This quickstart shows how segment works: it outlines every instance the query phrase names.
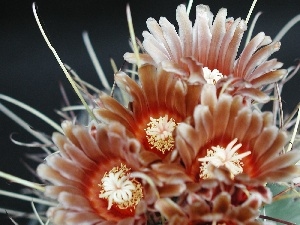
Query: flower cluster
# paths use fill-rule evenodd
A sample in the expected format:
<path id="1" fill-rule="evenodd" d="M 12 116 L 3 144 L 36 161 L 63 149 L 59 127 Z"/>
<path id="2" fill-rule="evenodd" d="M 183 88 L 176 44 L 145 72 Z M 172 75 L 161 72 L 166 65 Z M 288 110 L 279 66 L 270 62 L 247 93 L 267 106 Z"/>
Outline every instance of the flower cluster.
<path id="1" fill-rule="evenodd" d="M 242 19 L 226 19 L 226 9 L 220 9 L 214 20 L 208 6 L 202 5 L 197 6 L 194 26 L 189 19 L 184 5 L 179 5 L 176 13 L 179 26 L 179 34 L 166 18 L 161 18 L 158 24 L 153 18 L 148 19 L 147 24 L 150 32 L 145 31 L 143 46 L 145 52 L 141 54 L 125 53 L 125 59 L 132 63 L 142 62 L 138 70 L 138 81 L 119 71 L 115 76 L 116 85 L 130 97 L 129 106 L 124 106 L 111 96 L 102 93 L 97 100 L 98 106 L 93 110 L 98 123 L 94 122 L 87 128 L 67 121 L 62 124 L 64 135 L 54 133 L 53 140 L 60 152 L 48 157 L 45 163 L 38 166 L 38 175 L 51 183 L 46 186 L 45 195 L 59 201 L 59 206 L 50 208 L 47 215 L 56 224 L 234 224 L 262 224 L 259 219 L 260 207 L 272 202 L 272 192 L 264 185 L 268 182 L 288 181 L 300 175 L 300 169 L 296 164 L 300 158 L 299 152 L 295 151 L 284 152 L 284 146 L 288 142 L 287 134 L 274 125 L 272 112 L 263 112 L 253 107 L 253 101 L 264 102 L 269 100 L 269 93 L 264 93 L 264 87 L 277 81 L 287 74 L 287 70 L 279 69 L 283 64 L 274 59 L 268 60 L 269 56 L 280 48 L 280 42 L 274 42 L 263 33 L 259 33 L 250 41 L 237 59 L 237 51 L 247 24 Z"/>
<path id="2" fill-rule="evenodd" d="M 185 5 L 179 5 L 176 14 L 179 28 L 178 32 L 166 18 L 161 18 L 159 22 L 151 18 L 147 20 L 148 31 L 143 32 L 144 41 L 141 47 L 145 51 L 141 54 L 127 53 L 123 56 L 129 63 L 138 64 L 136 79 L 121 71 L 115 74 L 115 82 L 122 92 L 129 96 L 129 105 L 124 105 L 109 94 L 102 93 L 96 100 L 97 105 L 93 111 L 95 117 L 87 127 L 70 121 L 62 122 L 63 134 L 55 133 L 52 138 L 59 151 L 49 156 L 37 168 L 38 175 L 47 182 L 45 188 L 44 195 L 55 200 L 58 204 L 47 211 L 47 217 L 55 224 L 77 225 L 82 224 L 133 224 L 184 224 L 213 225 L 264 224 L 260 218 L 261 206 L 272 203 L 272 194 L 266 184 L 270 182 L 289 182 L 300 175 L 300 167 L 296 164 L 300 159 L 300 153 L 296 150 L 286 151 L 285 147 L 289 140 L 287 133 L 275 125 L 272 112 L 263 112 L 254 104 L 270 101 L 270 92 L 264 89 L 287 75 L 289 71 L 281 69 L 282 63 L 268 57 L 280 48 L 280 42 L 272 42 L 271 38 L 262 33 L 256 35 L 237 56 L 240 43 L 247 26 L 244 20 L 227 18 L 227 9 L 220 9 L 214 19 L 208 6 L 199 4 L 196 8 L 196 19 L 193 25 L 190 20 Z"/>

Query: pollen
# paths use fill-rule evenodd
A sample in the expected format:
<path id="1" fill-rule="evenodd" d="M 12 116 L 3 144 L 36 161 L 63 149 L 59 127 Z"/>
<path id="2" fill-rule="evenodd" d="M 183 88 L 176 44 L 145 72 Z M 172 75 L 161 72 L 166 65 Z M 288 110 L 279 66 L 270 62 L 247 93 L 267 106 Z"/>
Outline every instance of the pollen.
<path id="1" fill-rule="evenodd" d="M 161 151 L 164 155 L 165 151 L 170 151 L 173 149 L 174 145 L 173 131 L 175 130 L 177 124 L 176 123 L 174 119 L 172 117 L 169 121 L 168 119 L 168 115 L 163 116 L 165 117 L 160 117 L 157 119 L 150 117 L 150 121 L 147 125 L 147 128 L 145 129 L 148 142 L 153 150 L 153 148 L 155 148 L 160 151 Z"/>
<path id="2" fill-rule="evenodd" d="M 236 138 L 232 141 L 224 148 L 218 145 L 219 146 L 212 146 L 210 150 L 209 148 L 207 151 L 207 155 L 203 158 L 199 158 L 198 161 L 202 162 L 200 168 L 200 178 L 206 179 L 209 178 L 213 178 L 214 176 L 210 171 L 209 166 L 212 165 L 216 167 L 224 166 L 228 169 L 231 174 L 232 178 L 236 175 L 242 173 L 244 164 L 241 160 L 242 159 L 247 156 L 251 154 L 251 152 L 249 151 L 239 154 L 237 152 L 243 144 L 236 144 L 237 140 L 237 138 Z"/>
<path id="3" fill-rule="evenodd" d="M 211 71 L 208 67 L 204 67 L 203 70 L 204 78 L 208 84 L 213 84 L 214 86 L 217 82 L 219 80 L 224 77 L 222 73 L 219 72 L 219 70 L 215 69 Z"/>
<path id="4" fill-rule="evenodd" d="M 143 196 L 142 185 L 134 178 L 130 178 L 130 168 L 128 168 L 123 164 L 119 167 L 114 167 L 108 172 L 106 172 L 101 180 L 101 184 L 98 185 L 102 188 L 99 195 L 99 198 L 106 199 L 108 200 L 108 205 L 107 209 L 110 210 L 113 205 L 115 205 L 120 209 L 134 209 L 139 202 Z"/>

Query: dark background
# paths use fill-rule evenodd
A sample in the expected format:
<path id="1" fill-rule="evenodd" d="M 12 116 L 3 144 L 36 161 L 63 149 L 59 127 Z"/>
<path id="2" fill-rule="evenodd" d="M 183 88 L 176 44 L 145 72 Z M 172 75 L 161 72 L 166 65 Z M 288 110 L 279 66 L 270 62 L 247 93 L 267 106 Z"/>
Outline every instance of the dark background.
<path id="1" fill-rule="evenodd" d="M 177 5 L 185 2 L 181 0 L 166 1 L 160 0 L 143 1 L 139 0 L 98 0 L 73 1 L 41 0 L 37 2 L 39 10 L 39 15 L 47 34 L 62 60 L 69 65 L 85 80 L 100 88 L 101 86 L 83 43 L 81 34 L 83 30 L 88 30 L 93 46 L 106 74 L 112 82 L 113 73 L 109 61 L 111 57 L 116 61 L 118 68 L 123 64 L 123 54 L 130 49 L 128 43 L 129 34 L 127 26 L 125 9 L 126 3 L 130 3 L 136 35 L 142 40 L 142 31 L 147 29 L 145 22 L 148 17 L 152 17 L 158 20 L 161 15 L 167 17 L 172 23 L 176 23 L 175 12 Z M 13 97 L 35 108 L 59 123 L 61 118 L 53 111 L 62 107 L 62 98 L 58 87 L 59 81 L 64 85 L 73 104 L 79 101 L 73 93 L 68 82 L 51 52 L 46 45 L 35 22 L 32 11 L 32 1 L 9 1 L 5 0 L 0 2 L 0 93 Z M 0 112 L 0 170 L 32 181 L 32 174 L 23 166 L 22 161 L 29 162 L 25 157 L 25 153 L 41 152 L 35 149 L 17 146 L 10 141 L 9 136 L 13 132 L 18 133 L 13 137 L 19 141 L 30 142 L 35 139 Z M 274 38 L 281 28 L 294 16 L 300 13 L 299 1 L 262 0 L 257 3 L 254 14 L 261 10 L 263 14 L 258 21 L 254 34 L 262 31 Z M 300 57 L 300 24 L 297 24 L 282 40 L 281 50 L 274 55 L 288 67 L 296 64 L 296 59 Z M 194 22 L 195 4 L 209 4 L 212 11 L 215 15 L 220 7 L 228 8 L 228 16 L 245 18 L 252 2 L 251 0 L 229 0 L 195 1 L 191 13 L 191 18 Z M 300 73 L 294 79 L 285 89 L 283 96 L 283 107 L 286 112 L 291 111 L 300 100 Z M 5 102 L 0 101 L 7 106 L 28 122 L 36 129 L 51 135 L 53 129 L 40 120 L 29 114 Z M 31 211 L 30 203 L 8 198 L 0 198 L 0 206 L 22 210 Z M 0 189 L 15 191 L 19 190 L 20 186 L 0 179 Z M 5 214 L 0 214 L 0 224 L 12 224 Z M 27 224 L 26 221 L 16 220 L 23 224 Z"/>

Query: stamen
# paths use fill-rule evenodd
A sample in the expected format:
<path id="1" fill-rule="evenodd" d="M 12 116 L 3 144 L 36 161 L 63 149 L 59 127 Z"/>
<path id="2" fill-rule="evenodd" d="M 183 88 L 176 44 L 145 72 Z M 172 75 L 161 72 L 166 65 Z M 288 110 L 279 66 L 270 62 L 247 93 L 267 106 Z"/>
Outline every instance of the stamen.
<path id="1" fill-rule="evenodd" d="M 218 71 L 220 70 L 215 69 L 211 71 L 208 67 L 204 67 L 203 70 L 204 77 L 208 84 L 214 84 L 214 86 L 217 82 L 219 80 L 225 76 L 223 74 Z"/>
<path id="2" fill-rule="evenodd" d="M 177 124 L 176 124 L 174 119 L 172 117 L 169 121 L 168 119 L 168 115 L 163 116 L 165 117 L 160 117 L 157 119 L 150 117 L 150 121 L 152 121 L 147 124 L 147 128 L 145 129 L 147 137 L 148 142 L 151 146 L 151 148 L 155 148 L 162 152 L 164 155 L 165 151 L 169 151 L 173 149 L 174 145 L 173 131 L 175 130 Z"/>
<path id="3" fill-rule="evenodd" d="M 216 167 L 225 166 L 230 172 L 233 178 L 234 176 L 243 172 L 243 168 L 244 164 L 240 160 L 252 153 L 249 151 L 239 154 L 238 155 L 237 150 L 243 145 L 241 144 L 234 145 L 237 141 L 237 137 L 232 141 L 224 148 L 218 145 L 219 146 L 212 146 L 210 150 L 209 148 L 207 151 L 207 155 L 203 158 L 199 158 L 198 161 L 202 162 L 201 166 L 200 167 L 200 178 L 206 179 L 209 178 L 214 178 L 213 174 L 209 171 L 209 166 L 212 165 Z"/>
<path id="4" fill-rule="evenodd" d="M 226 225 L 226 223 L 220 223 L 216 221 L 214 221 L 213 220 L 212 225 Z"/>
<path id="5" fill-rule="evenodd" d="M 108 173 L 106 172 L 101 180 L 101 184 L 98 185 L 102 188 L 98 198 L 103 198 L 108 200 L 108 206 L 107 208 L 109 211 L 114 203 L 118 208 L 123 209 L 134 208 L 139 202 L 143 196 L 142 187 L 140 183 L 134 178 L 130 178 L 130 168 L 128 168 L 123 164 L 119 167 L 113 167 Z"/>

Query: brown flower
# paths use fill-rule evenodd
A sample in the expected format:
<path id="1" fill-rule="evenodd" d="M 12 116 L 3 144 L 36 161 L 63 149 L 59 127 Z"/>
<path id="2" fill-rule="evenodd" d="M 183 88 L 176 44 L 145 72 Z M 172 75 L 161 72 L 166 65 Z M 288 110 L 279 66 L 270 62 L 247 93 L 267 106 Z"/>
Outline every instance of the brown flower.
<path id="1" fill-rule="evenodd" d="M 37 170 L 39 176 L 51 183 L 45 187 L 45 195 L 58 201 L 58 206 L 50 208 L 48 212 L 48 217 L 56 224 L 125 224 L 142 224 L 145 220 L 144 215 L 148 203 L 152 204 L 154 200 L 155 196 L 151 194 L 154 191 L 149 191 L 141 177 L 131 176 L 136 172 L 142 173 L 141 170 L 144 166 L 140 162 L 142 161 L 148 165 L 151 161 L 151 157 L 139 156 L 142 150 L 138 140 L 127 137 L 125 132 L 125 128 L 119 124 L 113 123 L 107 126 L 101 125 L 92 126 L 88 129 L 82 126 L 74 125 L 69 121 L 65 121 L 62 125 L 65 136 L 57 133 L 53 134 L 53 140 L 60 151 L 47 157 L 45 163 L 40 165 Z"/>
<path id="2" fill-rule="evenodd" d="M 192 183 L 188 184 L 186 192 L 175 201 L 168 198 L 162 198 L 157 200 L 154 207 L 168 220 L 168 224 L 186 224 L 191 225 L 195 224 L 200 225 L 205 225 L 209 224 L 214 225 L 233 225 L 240 224 L 255 225 L 262 224 L 257 220 L 259 213 L 259 209 L 264 201 L 270 202 L 271 198 L 271 192 L 265 187 L 261 185 L 259 189 L 249 191 L 246 186 L 233 182 L 228 171 L 217 168 L 215 172 L 219 174 L 221 179 L 207 179 L 197 183 Z"/>
<path id="3" fill-rule="evenodd" d="M 288 73 L 284 69 L 278 70 L 283 65 L 275 59 L 267 60 L 273 52 L 280 50 L 280 42 L 272 42 L 271 38 L 267 36 L 262 32 L 256 35 L 246 46 L 239 57 L 237 58 L 238 49 L 243 35 L 247 27 L 245 21 L 238 19 L 226 18 L 228 11 L 224 8 L 220 9 L 214 20 L 211 12 L 208 6 L 199 4 L 196 8 L 196 19 L 193 26 L 190 20 L 184 5 L 179 5 L 176 12 L 176 16 L 179 28 L 178 34 L 175 28 L 165 17 L 160 18 L 159 23 L 154 19 L 150 17 L 147 21 L 147 25 L 150 32 L 146 31 L 143 33 L 144 39 L 143 44 L 146 54 L 140 54 L 141 63 L 149 63 L 157 66 L 161 64 L 163 69 L 181 76 L 183 79 L 187 79 L 191 82 L 205 82 L 215 84 L 220 90 L 225 83 L 231 84 L 227 90 L 231 95 L 240 94 L 251 99 L 264 102 L 270 98 L 260 90 L 266 85 L 277 81 Z M 135 55 L 131 53 L 126 53 L 123 58 L 132 63 L 136 63 Z M 190 69 L 192 67 L 200 67 L 198 74 L 194 74 Z M 218 82 L 221 78 L 222 83 Z"/>
<path id="4" fill-rule="evenodd" d="M 182 122 L 177 128 L 176 145 L 188 174 L 197 182 L 202 179 L 213 178 L 218 176 L 212 172 L 211 167 L 225 167 L 230 173 L 232 178 L 251 185 L 258 184 L 263 184 L 266 182 L 275 182 L 286 181 L 298 175 L 299 177 L 300 169 L 295 164 L 300 159 L 300 154 L 296 151 L 280 154 L 283 150 L 284 146 L 287 142 L 287 135 L 272 124 L 272 113 L 268 112 L 263 113 L 251 110 L 248 106 L 243 104 L 243 98 L 240 96 L 233 96 L 226 94 L 222 94 L 217 98 L 215 86 L 207 84 L 203 87 L 201 95 L 201 104 L 196 107 L 194 113 L 194 123 L 190 125 Z"/>
<path id="5" fill-rule="evenodd" d="M 199 99 L 200 88 L 199 85 L 190 85 L 180 79 L 175 78 L 172 73 L 169 73 L 159 68 L 156 69 L 154 66 L 147 65 L 141 67 L 138 72 L 138 76 L 140 85 L 123 72 L 116 74 L 115 79 L 118 86 L 127 92 L 131 97 L 129 108 L 126 108 L 110 96 L 103 94 L 100 98 L 101 106 L 94 111 L 97 118 L 107 123 L 113 121 L 117 121 L 124 125 L 129 133 L 139 140 L 143 144 L 144 148 L 155 153 L 162 158 L 168 155 L 174 148 L 175 143 L 173 134 L 176 127 L 179 123 L 187 119 L 192 115 L 193 110 Z"/>

